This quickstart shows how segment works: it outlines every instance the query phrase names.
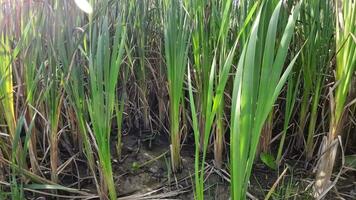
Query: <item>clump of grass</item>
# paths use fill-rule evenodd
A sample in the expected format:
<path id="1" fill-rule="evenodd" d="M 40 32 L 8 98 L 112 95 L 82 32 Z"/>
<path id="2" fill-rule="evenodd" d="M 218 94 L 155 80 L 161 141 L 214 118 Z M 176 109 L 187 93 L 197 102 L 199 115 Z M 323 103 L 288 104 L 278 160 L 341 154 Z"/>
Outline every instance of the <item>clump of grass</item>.
<path id="1" fill-rule="evenodd" d="M 191 8 L 190 13 L 192 20 L 193 25 L 192 38 L 192 49 L 194 64 L 194 76 L 195 86 L 197 90 L 196 95 L 196 99 L 199 103 L 197 109 L 197 114 L 199 114 L 199 120 L 198 124 L 200 133 L 200 143 L 203 143 L 204 139 L 204 123 L 206 119 L 207 112 L 206 107 L 207 108 L 209 81 L 209 76 L 211 69 L 213 57 L 212 53 L 214 50 L 216 43 L 213 37 L 219 31 L 211 27 L 214 23 L 213 18 L 210 18 L 212 14 L 211 12 L 212 8 L 207 6 L 209 2 L 202 0 L 195 0 L 197 1 L 192 1 L 188 8 Z M 203 146 L 200 146 L 200 149 L 203 150 Z M 225 5 L 229 5 L 228 3 Z"/>
<path id="2" fill-rule="evenodd" d="M 19 24 L 17 23 L 21 20 L 20 16 L 14 17 L 11 16 L 11 11 L 14 11 L 18 2 L 4 2 L 4 7 L 8 12 L 0 12 L 0 19 L 3 19 L 0 24 L 0 83 L 0 108 L 3 113 L 2 119 L 5 123 L 4 131 L 10 137 L 6 138 L 0 138 L 0 149 L 4 152 L 0 152 L 9 159 L 14 159 L 17 161 L 19 161 L 16 154 L 14 157 L 11 154 L 12 151 L 11 146 L 14 142 L 14 138 L 16 133 L 17 121 L 17 110 L 14 106 L 18 106 L 15 102 L 14 94 L 15 90 L 14 84 L 16 79 L 15 72 L 17 72 L 16 67 L 18 67 L 14 62 L 19 54 L 21 50 L 23 42 L 21 38 L 22 31 L 27 33 L 28 29 L 27 27 L 27 31 L 21 29 L 20 31 L 17 29 Z M 15 151 L 19 154 L 21 154 L 21 147 Z M 14 26 L 10 26 L 10 24 L 15 24 Z M 21 167 L 26 167 L 26 165 L 22 165 Z M 10 148 L 6 145 L 9 144 Z"/>
<path id="3" fill-rule="evenodd" d="M 148 99 L 148 92 L 149 92 L 147 84 L 148 79 L 147 78 L 148 74 L 146 68 L 146 55 L 145 51 L 147 38 L 149 33 L 147 33 L 148 13 L 148 7 L 150 2 L 147 0 L 140 0 L 136 2 L 134 15 L 135 15 L 134 19 L 133 24 L 134 31 L 133 31 L 136 47 L 136 54 L 138 58 L 136 63 L 137 63 L 135 69 L 137 73 L 137 76 L 140 89 L 139 96 L 140 107 L 142 107 L 143 127 L 144 129 L 148 129 L 150 124 L 149 114 L 150 111 Z"/>
<path id="4" fill-rule="evenodd" d="M 331 104 L 331 111 L 330 126 L 328 134 L 323 140 L 321 148 L 321 156 L 316 177 L 315 191 L 317 196 L 319 196 L 331 189 L 330 187 L 330 180 L 335 162 L 338 146 L 338 136 L 342 135 L 343 124 L 345 112 L 347 105 L 347 101 L 352 81 L 352 77 L 354 73 L 356 65 L 356 18 L 356 2 L 344 0 L 340 0 L 335 2 L 336 12 L 336 66 L 335 83 L 334 88 L 330 88 Z"/>
<path id="5" fill-rule="evenodd" d="M 30 192 L 39 192 L 49 196 L 58 196 L 75 191 L 91 198 L 96 195 L 59 185 L 66 183 L 72 165 L 79 169 L 76 184 L 70 183 L 71 187 L 83 188 L 89 179 L 94 181 L 100 199 L 117 199 L 117 193 L 114 178 L 112 152 L 115 148 L 120 160 L 123 141 L 121 129 L 130 126 L 130 120 L 123 126 L 123 118 L 130 119 L 133 110 L 140 108 L 134 122 L 144 122 L 136 128 L 165 130 L 165 114 L 170 116 L 171 165 L 168 169 L 168 174 L 179 171 L 183 165 L 180 155 L 183 137 L 189 143 L 190 135 L 183 134 L 190 129 L 187 113 L 191 112 L 192 125 L 195 143 L 194 195 L 196 199 L 203 200 L 206 196 L 205 182 L 208 177 L 205 170 L 209 152 L 214 152 L 214 171 L 221 172 L 227 163 L 231 174 L 231 196 L 233 200 L 245 199 L 248 183 L 259 142 L 266 150 L 273 132 L 271 124 L 277 124 L 276 129 L 283 128 L 275 163 L 266 162 L 272 157 L 264 157 L 265 162 L 276 168 L 281 162 L 290 122 L 299 121 L 293 129 L 298 129 L 301 146 L 295 145 L 295 136 L 291 135 L 291 142 L 288 148 L 305 147 L 306 156 L 309 161 L 314 153 L 316 133 L 329 124 L 327 118 L 330 112 L 330 127 L 329 134 L 322 143 L 321 156 L 315 188 L 319 198 L 329 190 L 331 176 L 337 150 L 337 139 L 345 128 L 351 133 L 353 126 L 346 127 L 346 113 L 355 114 L 354 101 L 348 102 L 353 93 L 356 53 L 356 26 L 355 1 L 339 0 L 304 0 L 303 4 L 295 1 L 261 0 L 136 0 L 128 1 L 116 0 L 34 1 L 12 0 L 0 0 L 0 191 L 0 198 L 24 199 Z M 296 179 L 285 179 L 276 193 L 277 181 L 265 198 L 285 199 L 297 192 L 294 185 Z M 334 64 L 332 54 L 336 57 L 335 83 L 330 93 L 331 110 L 322 105 L 323 95 Z M 230 151 L 223 154 L 225 132 L 230 130 Z M 279 106 L 273 105 L 287 81 L 286 91 L 278 102 Z M 298 22 L 297 36 L 293 37 L 293 32 L 300 8 L 302 12 Z M 299 68 L 292 68 L 300 52 L 301 56 Z M 188 69 L 188 93 L 184 89 L 187 65 Z M 261 136 L 263 128 L 267 128 L 267 139 Z M 80 170 L 87 165 L 91 176 Z M 231 159 L 224 164 L 224 156 L 229 154 Z M 278 116 L 280 108 L 284 109 L 282 117 Z M 137 88 L 138 93 L 130 92 L 130 88 Z M 87 158 L 85 166 L 82 159 L 83 153 Z M 324 121 L 319 126 L 317 122 L 321 117 Z M 166 113 L 165 103 L 171 107 Z M 67 157 L 67 151 L 72 157 L 64 162 Z M 189 96 L 188 108 L 184 104 Z M 292 37 L 295 43 L 289 48 Z M 161 159 L 167 152 L 153 160 Z M 229 82 L 230 76 L 234 76 L 234 81 Z M 160 111 L 156 117 L 155 107 Z M 51 181 L 41 176 L 50 176 Z M 113 130 L 116 124 L 119 131 Z M 117 141 L 112 140 L 117 135 Z M 285 66 L 288 59 L 290 64 Z"/>
<path id="6" fill-rule="evenodd" d="M 274 200 L 294 199 L 298 198 L 305 199 L 314 199 L 309 195 L 309 191 L 305 191 L 304 186 L 304 185 L 300 183 L 293 173 L 295 173 L 291 169 L 290 172 L 288 171 L 290 174 L 283 175 L 283 177 L 280 177 L 280 182 L 276 186 L 275 190 L 271 191 L 271 189 L 268 194 L 265 198 L 265 200 L 271 199 Z"/>
<path id="7" fill-rule="evenodd" d="M 189 38 L 190 40 L 189 31 L 189 26 L 186 13 L 183 7 L 184 6 L 181 1 L 170 1 L 166 0 L 164 3 L 164 14 L 163 18 L 164 28 L 164 39 L 165 57 L 167 68 L 168 90 L 170 101 L 170 118 L 171 156 L 172 168 L 173 172 L 177 172 L 181 168 L 180 147 L 181 143 L 180 116 L 180 109 L 183 96 L 183 86 L 185 73 L 187 66 Z"/>
<path id="8" fill-rule="evenodd" d="M 229 73 L 232 66 L 233 60 L 240 37 L 244 33 L 245 29 L 251 20 L 254 13 L 257 8 L 257 2 L 251 9 L 234 43 L 234 45 L 229 51 L 221 67 L 220 77 L 217 81 L 215 80 L 216 76 L 217 65 L 218 59 L 220 55 L 215 51 L 214 59 L 213 59 L 210 73 L 209 74 L 209 79 L 207 91 L 207 99 L 206 106 L 204 109 L 206 112 L 205 121 L 203 121 L 204 127 L 203 126 L 204 133 L 199 129 L 197 113 L 194 98 L 192 85 L 191 80 L 191 74 L 189 69 L 188 72 L 188 80 L 190 105 L 192 114 L 192 124 L 194 133 L 195 145 L 195 199 L 204 200 L 204 183 L 205 163 L 209 142 L 210 135 L 213 128 L 214 119 L 220 111 L 223 99 L 224 91 L 226 85 L 229 77 Z M 227 35 L 219 34 L 219 39 L 224 40 Z M 226 6 L 224 11 L 228 11 L 231 7 Z M 201 148 L 203 152 L 201 158 L 199 154 Z M 203 141 L 201 139 L 201 134 L 204 134 Z M 231 6 L 232 1 L 228 1 L 225 3 L 230 3 Z M 224 30 L 224 26 L 219 30 Z M 227 14 L 224 18 L 228 18 Z M 223 46 L 223 48 L 227 48 L 227 46 Z M 218 48 L 222 46 L 217 45 Z"/>
<path id="9" fill-rule="evenodd" d="M 83 19 L 86 15 L 81 15 L 82 13 L 76 16 L 69 13 L 75 11 L 73 8 L 68 10 L 62 16 L 68 15 L 66 25 L 63 29 L 61 40 L 66 42 L 59 42 L 58 45 L 59 56 L 62 63 L 62 70 L 66 76 L 64 82 L 64 87 L 70 108 L 74 111 L 73 116 L 75 120 L 75 124 L 70 124 L 77 127 L 76 131 L 78 135 L 77 139 L 78 149 L 80 153 L 84 153 L 87 159 L 88 165 L 98 191 L 100 191 L 100 187 L 97 180 L 95 160 L 94 152 L 86 122 L 87 123 L 89 120 L 88 108 L 86 102 L 86 94 L 87 90 L 86 85 L 86 57 L 85 52 L 88 52 L 88 47 L 86 43 L 87 39 L 87 32 L 78 28 L 75 33 L 70 31 L 69 24 L 73 27 L 82 25 Z"/>
<path id="10" fill-rule="evenodd" d="M 116 88 L 119 76 L 120 67 L 122 63 L 122 58 L 124 51 L 124 47 L 126 35 L 126 29 L 123 23 L 123 18 L 122 13 L 116 13 L 115 19 L 110 25 L 110 14 L 108 13 L 103 13 L 101 17 L 97 19 L 100 23 L 93 23 L 92 18 L 90 21 L 90 29 L 89 48 L 87 53 L 89 61 L 89 86 L 88 107 L 90 118 L 92 123 L 92 127 L 96 142 L 103 183 L 102 188 L 102 194 L 103 196 L 108 188 L 110 199 L 116 199 L 117 196 L 113 176 L 111 161 L 110 143 L 111 127 L 115 107 L 116 95 Z M 114 35 L 109 34 L 114 31 Z"/>
<path id="11" fill-rule="evenodd" d="M 30 27 L 28 28 L 30 29 L 27 33 L 23 34 L 24 43 L 21 57 L 23 58 L 24 70 L 23 76 L 23 80 L 25 84 L 24 94 L 26 97 L 25 101 L 26 107 L 26 114 L 25 112 L 26 123 L 29 124 L 32 117 L 35 115 L 32 106 L 36 107 L 39 103 L 38 99 L 40 99 L 38 94 L 39 90 L 37 86 L 38 86 L 40 79 L 40 75 L 43 73 L 44 63 L 41 63 L 41 59 L 43 59 L 41 52 L 42 48 L 41 37 L 37 30 L 43 29 L 42 21 L 43 15 L 36 13 L 29 12 L 27 15 L 25 13 L 24 17 L 30 16 L 32 20 L 29 23 Z M 31 165 L 31 169 L 36 175 L 39 171 L 38 158 L 36 144 L 37 146 L 37 129 L 32 129 L 30 146 L 29 150 L 29 154 Z"/>
<path id="12" fill-rule="evenodd" d="M 329 63 L 330 59 L 333 54 L 333 46 L 331 38 L 332 38 L 334 31 L 332 23 L 334 21 L 332 13 L 332 3 L 329 1 L 305 1 L 303 4 L 301 19 L 302 23 L 305 23 L 301 26 L 304 39 L 307 41 L 301 55 L 301 61 L 303 85 L 301 104 L 300 118 L 299 125 L 302 138 L 304 139 L 305 126 L 308 126 L 306 144 L 305 150 L 307 159 L 310 160 L 313 155 L 314 144 L 313 140 L 318 114 L 319 106 L 323 89 L 322 87 L 328 70 L 330 65 Z"/>
<path id="13" fill-rule="evenodd" d="M 281 38 L 278 48 L 276 47 L 277 35 L 277 30 L 282 2 L 279 2 L 275 8 L 271 2 L 267 0 L 261 7 L 251 29 L 251 32 L 244 46 L 237 68 L 237 72 L 235 76 L 232 100 L 231 121 L 230 155 L 231 169 L 231 196 L 233 200 L 242 199 L 246 198 L 247 183 L 248 183 L 256 151 L 257 146 L 263 125 L 271 109 L 295 62 L 296 56 L 283 73 L 283 66 L 287 56 L 288 48 L 294 29 L 295 22 L 298 16 L 300 7 L 300 3 L 293 9 Z"/>
<path id="14" fill-rule="evenodd" d="M 11 34 L 10 30 L 4 29 L 0 32 L 0 45 L 1 49 L 0 56 L 0 72 L 1 78 L 0 97 L 0 101 L 2 108 L 4 112 L 4 118 L 6 122 L 9 135 L 12 137 L 14 136 L 16 127 L 16 120 L 14 103 L 13 75 L 12 63 L 14 55 L 13 55 L 9 37 L 7 34 Z M 5 17 L 3 18 L 9 17 L 0 15 L 0 17 Z"/>
<path id="15" fill-rule="evenodd" d="M 51 178 L 53 182 L 58 182 L 58 176 L 57 172 L 58 168 L 58 157 L 59 153 L 58 146 L 58 131 L 60 116 L 60 112 L 62 104 L 62 91 L 63 85 L 59 83 L 63 80 L 62 72 L 58 71 L 59 63 L 55 60 L 57 59 L 54 55 L 56 54 L 53 49 L 48 51 L 48 70 L 46 73 L 47 77 L 46 78 L 47 82 L 45 99 L 48 104 L 46 104 L 47 108 L 48 108 L 47 113 L 49 121 L 50 148 Z"/>

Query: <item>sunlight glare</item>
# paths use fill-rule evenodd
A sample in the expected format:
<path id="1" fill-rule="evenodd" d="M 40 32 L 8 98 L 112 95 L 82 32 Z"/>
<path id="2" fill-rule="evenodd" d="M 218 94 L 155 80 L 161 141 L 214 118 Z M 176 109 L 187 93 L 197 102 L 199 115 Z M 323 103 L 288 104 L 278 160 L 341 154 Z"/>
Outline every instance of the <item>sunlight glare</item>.
<path id="1" fill-rule="evenodd" d="M 79 8 L 80 9 L 85 12 L 85 13 L 90 14 L 93 12 L 93 9 L 89 2 L 86 0 L 74 0 L 75 3 Z"/>

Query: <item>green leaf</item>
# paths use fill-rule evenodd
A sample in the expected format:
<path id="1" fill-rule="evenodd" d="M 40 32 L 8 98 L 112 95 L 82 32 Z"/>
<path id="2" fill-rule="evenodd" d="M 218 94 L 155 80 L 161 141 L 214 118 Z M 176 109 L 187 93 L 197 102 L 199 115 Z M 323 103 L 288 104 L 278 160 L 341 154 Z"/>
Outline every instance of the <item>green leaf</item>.
<path id="1" fill-rule="evenodd" d="M 277 166 L 274 156 L 268 153 L 261 153 L 260 156 L 261 161 L 267 166 L 272 169 L 275 170 L 277 169 Z"/>
<path id="2" fill-rule="evenodd" d="M 133 167 L 131 168 L 135 171 L 139 169 L 139 164 L 137 162 L 133 162 L 131 167 Z"/>

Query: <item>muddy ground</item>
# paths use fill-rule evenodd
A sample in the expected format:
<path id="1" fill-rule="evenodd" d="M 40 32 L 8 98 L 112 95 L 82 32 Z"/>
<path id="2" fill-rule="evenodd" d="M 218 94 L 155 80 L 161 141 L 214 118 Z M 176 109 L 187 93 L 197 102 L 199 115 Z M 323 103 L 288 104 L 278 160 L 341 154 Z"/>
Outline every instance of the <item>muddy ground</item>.
<path id="1" fill-rule="evenodd" d="M 160 134 L 140 133 L 136 133 L 124 135 L 122 139 L 123 143 L 121 159 L 118 157 L 115 150 L 115 143 L 113 142 L 112 154 L 114 178 L 119 196 L 122 200 L 147 199 L 180 199 L 187 200 L 194 199 L 192 187 L 194 170 L 194 144 L 191 137 L 186 140 L 181 152 L 183 164 L 183 170 L 179 173 L 173 174 L 170 169 L 169 144 L 169 139 L 167 134 Z M 248 190 L 250 199 L 264 199 L 267 194 L 278 178 L 278 176 L 288 165 L 288 170 L 280 180 L 274 191 L 270 199 L 314 199 L 311 195 L 311 185 L 313 181 L 314 174 L 310 164 L 303 162 L 300 156 L 296 153 L 281 166 L 279 171 L 273 170 L 269 168 L 257 159 L 253 169 Z M 218 170 L 213 167 L 212 159 L 212 153 L 210 152 L 207 159 L 210 162 L 206 164 L 205 200 L 228 200 L 230 196 L 229 189 L 229 178 L 226 164 L 223 170 Z M 92 194 L 96 194 L 95 185 L 87 167 L 83 156 L 77 156 L 72 163 L 65 168 L 60 176 L 62 185 L 74 188 L 79 188 Z M 332 189 L 326 199 L 356 199 L 356 177 L 353 171 L 342 174 L 336 188 Z M 51 199 L 38 194 L 26 192 L 26 196 L 30 199 Z M 62 149 L 61 155 L 65 155 L 69 153 Z M 62 199 L 71 199 L 69 198 L 59 198 Z"/>

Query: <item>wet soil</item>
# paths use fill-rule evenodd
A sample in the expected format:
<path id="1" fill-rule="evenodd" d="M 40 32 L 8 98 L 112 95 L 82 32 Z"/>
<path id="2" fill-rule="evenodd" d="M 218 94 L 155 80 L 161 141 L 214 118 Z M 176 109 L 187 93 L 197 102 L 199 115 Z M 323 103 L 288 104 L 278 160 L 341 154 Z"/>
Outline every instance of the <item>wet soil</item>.
<path id="1" fill-rule="evenodd" d="M 194 169 L 194 145 L 184 145 L 181 152 L 183 167 L 179 173 L 172 173 L 170 169 L 170 158 L 168 150 L 169 148 L 169 141 L 167 136 L 158 135 L 145 137 L 141 137 L 144 133 L 140 136 L 131 134 L 123 138 L 123 146 L 122 159 L 114 165 L 114 171 L 116 175 L 118 186 L 117 188 L 119 193 L 123 196 L 140 193 L 142 194 L 159 189 L 161 190 L 160 193 L 172 192 L 176 193 L 175 199 L 194 199 L 192 188 L 191 188 L 193 179 Z M 205 199 L 211 199 L 224 200 L 229 199 L 229 183 L 221 176 L 214 172 L 212 166 L 207 166 L 207 172 L 208 178 L 205 184 L 206 189 L 205 194 Z"/>
<path id="2" fill-rule="evenodd" d="M 119 198 L 124 199 L 180 199 L 187 200 L 194 199 L 193 191 L 192 187 L 194 179 L 194 143 L 188 138 L 182 148 L 181 156 L 182 154 L 183 169 L 178 173 L 172 173 L 170 169 L 169 143 L 169 139 L 168 135 L 162 134 L 153 134 L 149 132 L 138 132 L 128 134 L 122 137 L 123 144 L 121 157 L 119 158 L 115 149 L 115 138 L 113 138 L 112 151 L 112 155 L 114 179 Z M 279 171 L 273 170 L 269 168 L 257 159 L 251 176 L 248 191 L 255 199 L 264 199 L 270 189 L 274 184 L 284 169 L 288 166 L 288 171 L 284 177 L 279 181 L 274 193 L 270 199 L 312 199 L 310 184 L 313 180 L 313 173 L 311 168 L 304 164 L 294 157 L 281 166 Z M 207 156 L 208 161 L 206 170 L 205 195 L 205 200 L 228 200 L 230 196 L 230 185 L 228 181 L 227 166 L 224 166 L 223 170 L 218 170 L 213 167 L 211 151 Z M 94 194 L 96 193 L 95 185 L 86 165 L 84 157 L 78 158 L 68 167 L 63 172 L 60 176 L 60 180 L 63 185 L 84 190 Z M 335 199 L 339 197 L 346 199 L 356 199 L 356 175 L 351 173 L 342 177 L 337 185 L 338 190 L 332 190 L 326 199 Z M 29 199 L 38 199 L 38 195 L 29 194 L 33 197 Z"/>

